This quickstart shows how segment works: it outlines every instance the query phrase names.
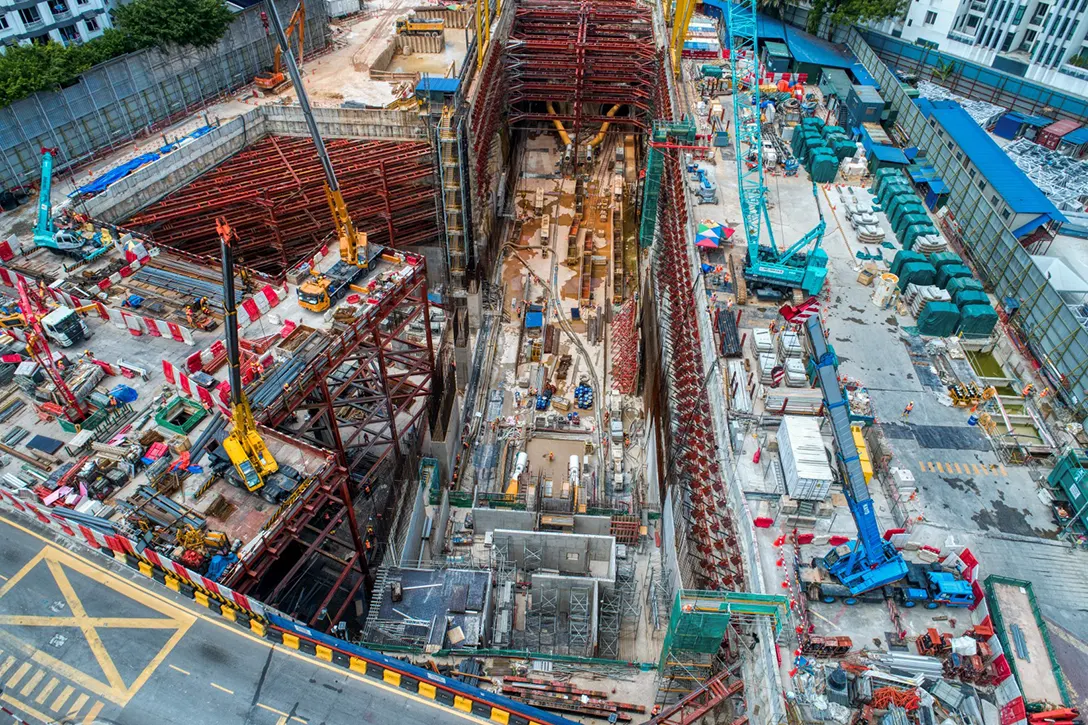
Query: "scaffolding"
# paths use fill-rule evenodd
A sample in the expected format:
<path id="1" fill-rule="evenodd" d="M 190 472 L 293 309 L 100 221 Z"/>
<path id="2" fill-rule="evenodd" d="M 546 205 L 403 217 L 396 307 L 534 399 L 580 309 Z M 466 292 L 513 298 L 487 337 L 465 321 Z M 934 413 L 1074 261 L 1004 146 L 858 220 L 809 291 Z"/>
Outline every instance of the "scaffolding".
<path id="1" fill-rule="evenodd" d="M 696 127 L 693 120 L 689 119 L 676 122 L 668 121 L 655 121 L 653 125 L 652 139 L 648 155 L 645 179 L 643 187 L 643 196 L 639 237 L 641 247 L 646 248 L 652 245 L 656 226 L 666 152 L 669 145 L 693 145 L 696 137 Z"/>
<path id="2" fill-rule="evenodd" d="M 1006 153 L 1027 176 L 1031 179 L 1059 210 L 1079 212 L 1083 210 L 1088 199 L 1088 162 L 1073 159 L 1056 151 L 1046 148 L 1026 139 L 1019 139 L 1004 148 Z"/>
<path id="3" fill-rule="evenodd" d="M 460 129 L 464 119 L 455 116 L 453 106 L 446 106 L 443 110 L 437 131 L 437 138 L 440 162 L 439 169 L 445 227 L 446 249 L 451 290 L 466 290 L 466 271 L 468 264 L 466 251 L 468 246 L 466 236 L 468 225 L 463 193 L 464 183 L 464 173 L 461 161 Z"/>
<path id="4" fill-rule="evenodd" d="M 590 608 L 590 588 L 576 587 L 571 589 L 570 594 L 568 620 L 568 654 L 580 656 L 591 656 L 590 619 L 591 615 Z"/>
<path id="5" fill-rule="evenodd" d="M 619 314 L 614 318 L 611 328 L 612 334 L 612 357 L 613 389 L 620 394 L 630 395 L 634 393 L 638 370 L 638 350 L 639 340 L 637 324 L 637 300 L 632 296 L 624 302 Z"/>

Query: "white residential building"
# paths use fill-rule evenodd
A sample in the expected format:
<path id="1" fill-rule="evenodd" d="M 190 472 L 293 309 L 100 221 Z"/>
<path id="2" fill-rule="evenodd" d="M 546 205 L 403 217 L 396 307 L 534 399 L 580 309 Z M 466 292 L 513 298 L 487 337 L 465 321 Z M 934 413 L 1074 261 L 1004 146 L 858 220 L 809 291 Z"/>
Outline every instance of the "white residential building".
<path id="1" fill-rule="evenodd" d="M 107 0 L 0 0 L 0 47 L 17 43 L 44 42 L 48 39 L 63 44 L 82 43 L 100 35 L 111 24 Z"/>
<path id="2" fill-rule="evenodd" d="M 1081 95 L 1088 95 L 1088 0 L 911 0 L 901 18 L 872 25 L 876 30 L 1029 80 Z"/>

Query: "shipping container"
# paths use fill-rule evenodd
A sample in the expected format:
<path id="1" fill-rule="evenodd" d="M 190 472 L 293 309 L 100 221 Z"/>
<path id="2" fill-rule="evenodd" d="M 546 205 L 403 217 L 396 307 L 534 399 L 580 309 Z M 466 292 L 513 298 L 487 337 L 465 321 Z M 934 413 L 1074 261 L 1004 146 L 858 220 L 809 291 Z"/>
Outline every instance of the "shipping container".
<path id="1" fill-rule="evenodd" d="M 800 500 L 823 500 L 829 494 L 833 476 L 817 419 L 792 416 L 784 416 L 778 430 L 777 440 L 779 456 L 785 478 L 787 492 L 792 498 Z"/>

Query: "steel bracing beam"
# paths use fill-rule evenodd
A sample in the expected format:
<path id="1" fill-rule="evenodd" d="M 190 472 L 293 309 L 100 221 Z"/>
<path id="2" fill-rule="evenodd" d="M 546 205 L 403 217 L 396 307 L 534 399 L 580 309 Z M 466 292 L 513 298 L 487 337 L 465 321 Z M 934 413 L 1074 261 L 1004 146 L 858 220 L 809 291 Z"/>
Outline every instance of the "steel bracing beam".
<path id="1" fill-rule="evenodd" d="M 320 347 L 297 378 L 285 385 L 281 394 L 256 409 L 257 418 L 328 459 L 325 469 L 306 484 L 267 528 L 254 551 L 248 553 L 229 583 L 236 591 L 257 593 L 267 604 L 290 611 L 300 587 L 319 588 L 321 597 L 296 613 L 314 626 L 331 626 L 342 618 L 362 588 L 371 585 L 373 568 L 380 559 L 385 535 L 384 522 L 391 520 L 401 494 L 393 484 L 393 474 L 422 435 L 434 374 L 425 267 L 422 258 L 412 257 L 414 267 L 377 307 L 369 309 Z M 346 532 L 373 528 L 361 552 Z M 422 341 L 408 334 L 412 326 L 421 326 L 427 331 Z"/>
<path id="2" fill-rule="evenodd" d="M 248 147 L 207 173 L 130 218 L 129 224 L 150 233 L 157 243 L 201 254 L 209 253 L 215 242 L 214 225 L 208 224 L 208 217 L 226 213 L 244 241 L 238 251 L 246 265 L 277 276 L 326 241 L 334 229 L 323 190 L 324 175 L 309 139 L 269 136 Z M 438 192 L 434 169 L 434 152 L 429 142 L 333 139 L 327 145 L 342 184 L 345 200 L 357 228 L 368 233 L 370 243 L 398 247 L 424 243 L 438 243 L 442 237 L 436 213 Z"/>

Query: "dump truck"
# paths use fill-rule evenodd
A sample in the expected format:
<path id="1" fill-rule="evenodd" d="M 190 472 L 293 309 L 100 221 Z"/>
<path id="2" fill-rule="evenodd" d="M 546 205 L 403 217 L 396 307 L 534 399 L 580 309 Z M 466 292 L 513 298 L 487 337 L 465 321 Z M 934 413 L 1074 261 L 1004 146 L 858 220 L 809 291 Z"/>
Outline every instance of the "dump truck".
<path id="1" fill-rule="evenodd" d="M 444 20 L 440 19 L 414 18 L 410 17 L 396 20 L 396 34 L 424 36 L 436 36 L 444 32 Z"/>

